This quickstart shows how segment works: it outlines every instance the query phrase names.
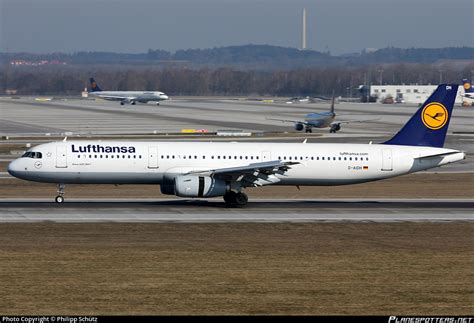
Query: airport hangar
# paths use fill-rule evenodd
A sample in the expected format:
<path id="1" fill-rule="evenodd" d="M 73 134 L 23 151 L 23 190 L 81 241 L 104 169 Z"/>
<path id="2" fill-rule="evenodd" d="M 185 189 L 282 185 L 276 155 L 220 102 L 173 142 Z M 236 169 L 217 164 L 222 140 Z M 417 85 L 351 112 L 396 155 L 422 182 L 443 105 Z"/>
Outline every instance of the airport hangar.
<path id="1" fill-rule="evenodd" d="M 433 92 L 437 87 L 439 85 L 417 85 L 419 84 L 407 85 L 404 84 L 400 85 L 370 85 L 370 97 L 377 97 L 377 102 L 381 103 L 388 98 L 392 98 L 394 102 L 401 102 L 409 104 L 421 104 L 426 101 Z M 461 85 L 458 89 L 458 92 L 456 96 L 455 105 L 463 105 L 464 100 L 462 96 L 464 93 L 464 89 Z"/>

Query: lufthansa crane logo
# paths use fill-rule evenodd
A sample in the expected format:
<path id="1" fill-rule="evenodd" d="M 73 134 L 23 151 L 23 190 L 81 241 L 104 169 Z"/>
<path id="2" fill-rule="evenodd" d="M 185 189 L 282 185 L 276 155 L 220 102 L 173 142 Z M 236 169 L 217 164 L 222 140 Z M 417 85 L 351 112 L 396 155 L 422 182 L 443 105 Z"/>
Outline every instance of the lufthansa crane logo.
<path id="1" fill-rule="evenodd" d="M 463 85 L 465 90 L 469 90 L 471 88 L 471 84 L 470 83 L 466 83 Z"/>
<path id="2" fill-rule="evenodd" d="M 421 117 L 424 124 L 427 128 L 434 130 L 442 129 L 447 122 L 448 118 L 448 112 L 446 108 L 441 103 L 435 102 L 429 104 L 423 109 Z"/>

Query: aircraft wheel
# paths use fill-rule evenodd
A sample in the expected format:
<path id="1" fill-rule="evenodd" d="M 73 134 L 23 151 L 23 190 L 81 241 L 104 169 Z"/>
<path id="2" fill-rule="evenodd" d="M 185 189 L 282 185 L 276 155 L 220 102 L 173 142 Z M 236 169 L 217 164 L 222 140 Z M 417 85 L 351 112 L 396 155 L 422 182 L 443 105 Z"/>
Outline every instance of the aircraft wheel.
<path id="1" fill-rule="evenodd" d="M 161 104 L 158 102 L 155 104 L 158 106 Z"/>
<path id="2" fill-rule="evenodd" d="M 56 203 L 60 204 L 64 202 L 64 197 L 60 195 L 58 195 L 57 197 L 56 195 L 55 201 Z"/>
<path id="3" fill-rule="evenodd" d="M 123 107 L 124 103 L 125 102 L 120 102 L 120 106 L 121 104 Z"/>
<path id="4" fill-rule="evenodd" d="M 239 192 L 240 193 L 236 193 L 235 202 L 236 206 L 243 206 L 247 204 L 248 202 L 248 197 L 245 193 Z"/>
<path id="5" fill-rule="evenodd" d="M 233 191 L 229 191 L 231 192 L 227 192 L 223 197 L 226 204 L 231 204 L 235 203 L 237 193 Z"/>

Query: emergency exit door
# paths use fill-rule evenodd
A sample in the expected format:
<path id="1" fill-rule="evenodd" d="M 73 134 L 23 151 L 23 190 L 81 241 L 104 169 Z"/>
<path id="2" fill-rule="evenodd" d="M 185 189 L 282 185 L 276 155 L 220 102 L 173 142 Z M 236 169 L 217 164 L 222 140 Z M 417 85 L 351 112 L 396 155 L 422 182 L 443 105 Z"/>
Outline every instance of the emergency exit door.
<path id="1" fill-rule="evenodd" d="M 149 147 L 148 150 L 148 168 L 158 168 L 158 151 L 157 147 Z"/>
<path id="2" fill-rule="evenodd" d="M 393 170 L 393 166 L 392 151 L 391 149 L 382 149 L 382 166 L 381 170 L 384 171 L 391 171 Z"/>

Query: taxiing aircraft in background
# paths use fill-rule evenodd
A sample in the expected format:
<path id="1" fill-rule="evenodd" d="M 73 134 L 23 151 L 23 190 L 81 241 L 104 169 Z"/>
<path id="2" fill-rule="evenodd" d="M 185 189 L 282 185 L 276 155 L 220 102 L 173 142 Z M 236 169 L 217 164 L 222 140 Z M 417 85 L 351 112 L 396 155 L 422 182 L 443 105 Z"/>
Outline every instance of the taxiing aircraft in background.
<path id="1" fill-rule="evenodd" d="M 299 131 L 303 131 L 303 130 L 307 133 L 311 133 L 313 128 L 330 128 L 330 133 L 335 133 L 341 129 L 341 124 L 355 123 L 371 121 L 375 119 L 365 120 L 341 121 L 334 121 L 336 116 L 334 105 L 335 99 L 333 95 L 330 111 L 318 113 L 310 113 L 305 115 L 304 120 L 291 120 L 281 119 L 267 118 L 267 120 L 274 120 L 283 122 L 294 123 L 295 130 Z"/>
<path id="2" fill-rule="evenodd" d="M 138 102 L 142 103 L 146 103 L 150 101 L 156 102 L 157 105 L 159 105 L 161 101 L 170 99 L 165 93 L 157 91 L 104 91 L 99 87 L 94 78 L 90 78 L 90 84 L 89 95 L 107 100 L 115 101 L 119 101 L 122 106 L 126 103 L 134 105 Z"/>
<path id="3" fill-rule="evenodd" d="M 222 196 L 228 206 L 244 206 L 249 199 L 242 189 L 266 185 L 317 186 L 343 185 L 369 182 L 421 171 L 459 161 L 465 159 L 465 152 L 443 148 L 458 86 L 442 84 L 437 89 L 394 137 L 381 144 L 294 143 L 273 143 L 201 142 L 160 142 L 144 141 L 138 142 L 85 140 L 53 142 L 39 145 L 30 149 L 24 155 L 8 164 L 8 172 L 13 176 L 25 180 L 58 184 L 57 204 L 63 202 L 65 184 L 160 184 L 161 193 L 189 198 L 205 198 Z"/>

